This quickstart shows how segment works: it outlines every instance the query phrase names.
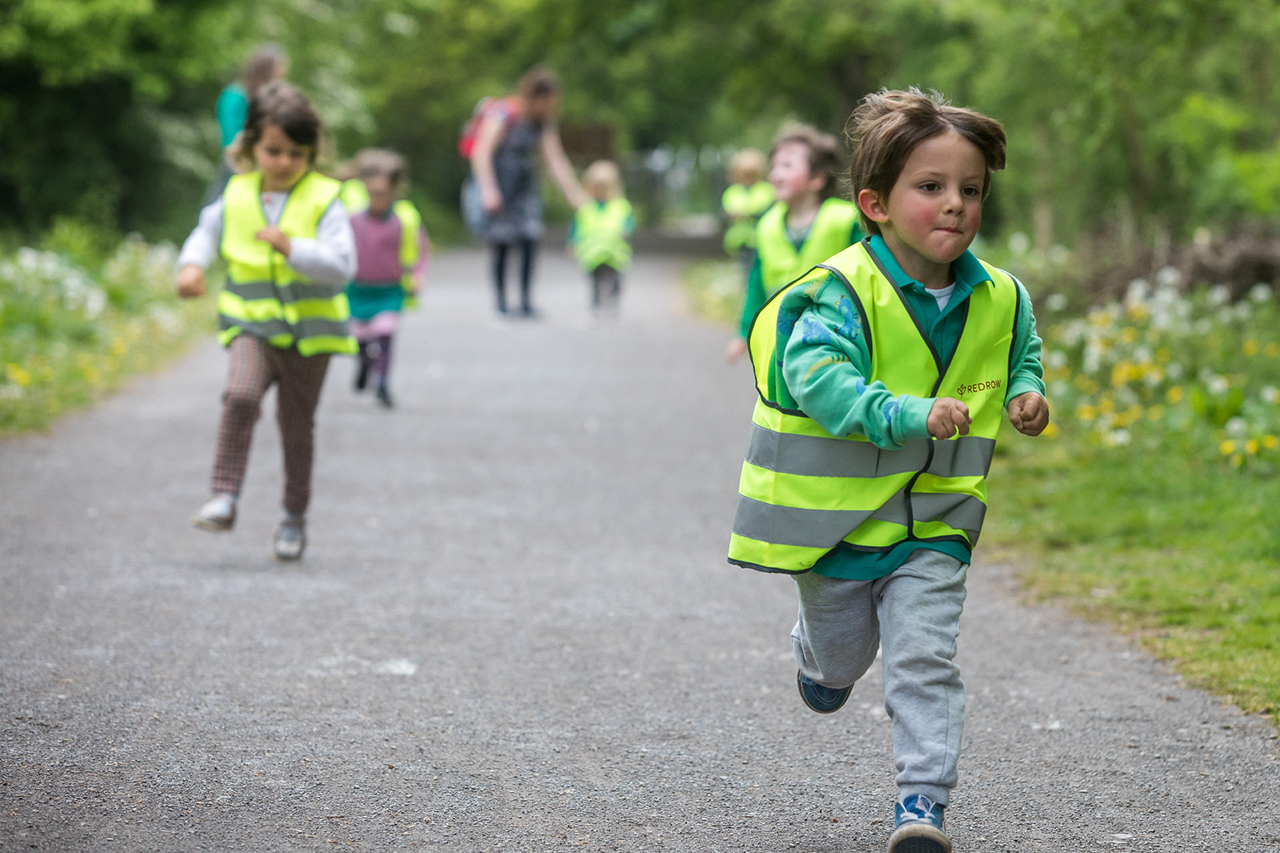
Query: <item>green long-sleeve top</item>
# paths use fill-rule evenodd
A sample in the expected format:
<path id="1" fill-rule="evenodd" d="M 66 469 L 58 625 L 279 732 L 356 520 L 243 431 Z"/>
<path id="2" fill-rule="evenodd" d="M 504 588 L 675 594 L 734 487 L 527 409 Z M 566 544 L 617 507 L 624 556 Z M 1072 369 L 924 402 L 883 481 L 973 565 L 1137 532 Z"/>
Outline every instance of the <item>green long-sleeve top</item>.
<path id="1" fill-rule="evenodd" d="M 750 327 L 756 315 L 764 305 L 770 295 L 788 282 L 771 282 L 772 290 L 767 292 L 764 285 L 761 260 L 757 255 L 749 272 L 742 314 L 740 320 L 740 334 L 744 339 L 749 337 Z M 847 245 L 852 245 L 863 239 L 863 234 L 856 218 Z M 797 251 L 801 250 L 809 235 L 809 229 L 806 229 L 797 240 L 788 235 Z"/>
<path id="2" fill-rule="evenodd" d="M 832 274 L 816 288 L 798 288 L 784 296 L 779 310 L 779 348 L 782 352 L 782 377 L 801 410 L 832 435 L 862 434 L 879 448 L 896 449 L 913 439 L 928 438 L 927 418 L 936 399 L 893 394 L 881 381 L 867 382 L 872 362 L 860 314 L 842 283 Z M 949 363 L 963 330 L 966 312 L 959 310 L 978 283 L 992 280 L 980 262 L 968 250 L 952 264 L 954 286 L 946 305 L 940 309 L 934 293 L 906 275 L 878 234 L 867 241 L 871 250 L 906 297 L 907 303 L 945 364 Z M 864 552 L 842 543 L 815 564 L 814 572 L 831 577 L 867 580 L 885 576 L 900 567 L 914 550 L 929 549 L 944 552 L 968 564 L 972 552 L 961 543 L 907 541 L 886 552 Z M 1026 392 L 1045 393 L 1041 361 L 1041 340 L 1037 335 L 1030 297 L 1019 281 L 1018 286 L 1019 312 L 1014 337 L 1006 403 Z"/>

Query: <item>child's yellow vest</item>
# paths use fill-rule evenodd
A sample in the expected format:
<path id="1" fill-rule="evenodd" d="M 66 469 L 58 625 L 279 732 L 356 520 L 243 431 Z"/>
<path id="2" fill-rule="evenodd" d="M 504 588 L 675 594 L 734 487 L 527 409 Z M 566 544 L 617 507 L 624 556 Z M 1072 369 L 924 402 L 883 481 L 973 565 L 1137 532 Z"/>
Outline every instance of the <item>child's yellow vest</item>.
<path id="1" fill-rule="evenodd" d="M 766 295 L 772 294 L 816 265 L 849 247 L 854 226 L 857 221 L 857 208 L 847 200 L 831 198 L 823 202 L 810 228 L 808 237 L 798 251 L 786 235 L 787 204 L 781 202 L 774 204 L 761 218 L 757 226 L 756 246 L 761 266 L 762 282 Z"/>
<path id="2" fill-rule="evenodd" d="M 993 282 L 980 283 L 969 296 L 964 330 L 945 372 L 896 285 L 875 260 L 864 241 L 846 249 L 774 296 L 757 315 L 749 339 L 758 392 L 749 448 L 740 479 L 739 498 L 729 553 L 730 563 L 767 571 L 805 572 L 842 541 L 861 551 L 885 551 L 906 540 L 955 541 L 974 547 L 986 513 L 986 482 L 1004 406 L 1018 304 L 1017 286 L 1009 275 L 983 263 Z M 880 450 L 861 434 L 836 438 L 798 410 L 784 408 L 779 401 L 780 365 L 776 350 L 779 308 L 786 293 L 820 284 L 832 272 L 842 281 L 860 314 L 872 359 L 867 385 L 879 380 L 895 395 L 957 398 L 968 406 L 972 420 L 969 435 L 941 441 L 930 438 L 911 439 L 901 450 Z"/>
<path id="3" fill-rule="evenodd" d="M 221 253 L 227 265 L 228 281 L 218 297 L 220 340 L 225 347 L 239 334 L 252 334 L 281 349 L 295 346 L 303 356 L 325 353 L 355 353 L 358 346 L 348 330 L 349 308 L 343 284 L 332 285 L 313 282 L 291 268 L 286 258 L 254 235 L 267 226 L 260 198 L 261 172 L 233 176 L 225 188 Z M 291 189 L 277 226 L 290 237 L 315 238 L 321 217 L 339 195 L 340 182 L 310 171 Z"/>
<path id="4" fill-rule="evenodd" d="M 627 228 L 632 215 L 631 204 L 624 198 L 615 198 L 602 205 L 594 201 L 581 205 L 575 214 L 574 241 L 574 251 L 583 269 L 590 271 L 604 264 L 622 272 L 630 265 L 632 251 L 627 238 Z"/>
<path id="5" fill-rule="evenodd" d="M 722 195 L 722 207 L 726 215 L 734 219 L 724 236 L 724 248 L 729 255 L 736 255 L 742 248 L 756 248 L 756 229 L 759 217 L 773 204 L 775 197 L 775 189 L 768 181 L 759 181 L 748 187 L 735 183 L 730 185 Z"/>

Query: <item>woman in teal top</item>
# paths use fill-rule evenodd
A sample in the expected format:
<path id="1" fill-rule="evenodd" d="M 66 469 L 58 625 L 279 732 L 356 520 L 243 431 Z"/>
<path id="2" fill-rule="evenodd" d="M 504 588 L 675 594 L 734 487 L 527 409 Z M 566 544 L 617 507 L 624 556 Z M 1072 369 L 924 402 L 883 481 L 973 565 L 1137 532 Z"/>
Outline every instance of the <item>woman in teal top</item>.
<path id="1" fill-rule="evenodd" d="M 222 90 L 216 102 L 215 111 L 219 127 L 222 152 L 216 173 L 209 185 L 201 202 L 201 209 L 220 197 L 233 173 L 227 151 L 243 127 L 252 96 L 263 84 L 286 77 L 289 59 L 283 49 L 273 44 L 267 43 L 259 46 L 242 67 L 240 77 Z"/>

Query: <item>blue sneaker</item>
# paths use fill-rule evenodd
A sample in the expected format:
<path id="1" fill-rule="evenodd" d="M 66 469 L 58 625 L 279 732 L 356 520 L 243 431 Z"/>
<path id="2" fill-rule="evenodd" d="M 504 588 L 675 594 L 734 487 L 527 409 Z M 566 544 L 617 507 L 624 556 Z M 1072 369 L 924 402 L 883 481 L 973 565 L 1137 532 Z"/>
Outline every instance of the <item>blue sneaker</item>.
<path id="1" fill-rule="evenodd" d="M 845 688 L 832 688 L 821 685 L 809 679 L 798 671 L 797 676 L 798 688 L 803 701 L 813 711 L 823 714 L 830 714 L 840 709 L 846 701 L 852 690 L 852 685 Z"/>
<path id="2" fill-rule="evenodd" d="M 922 795 L 911 795 L 895 805 L 895 828 L 889 840 L 888 853 L 951 853 L 951 841 L 943 830 L 943 807 Z"/>

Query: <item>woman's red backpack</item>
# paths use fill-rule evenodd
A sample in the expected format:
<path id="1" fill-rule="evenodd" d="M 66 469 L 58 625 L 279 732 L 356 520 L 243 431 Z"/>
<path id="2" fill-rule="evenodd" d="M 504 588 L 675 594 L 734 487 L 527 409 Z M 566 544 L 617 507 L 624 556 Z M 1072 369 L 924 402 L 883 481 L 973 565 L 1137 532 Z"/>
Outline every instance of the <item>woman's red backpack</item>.
<path id="1" fill-rule="evenodd" d="M 505 123 L 510 123 L 517 114 L 517 103 L 514 97 L 499 98 L 490 96 L 481 99 L 476 105 L 471 116 L 463 126 L 458 141 L 457 150 L 462 157 L 469 160 L 474 150 L 480 128 L 488 117 L 501 110 L 504 115 Z"/>

